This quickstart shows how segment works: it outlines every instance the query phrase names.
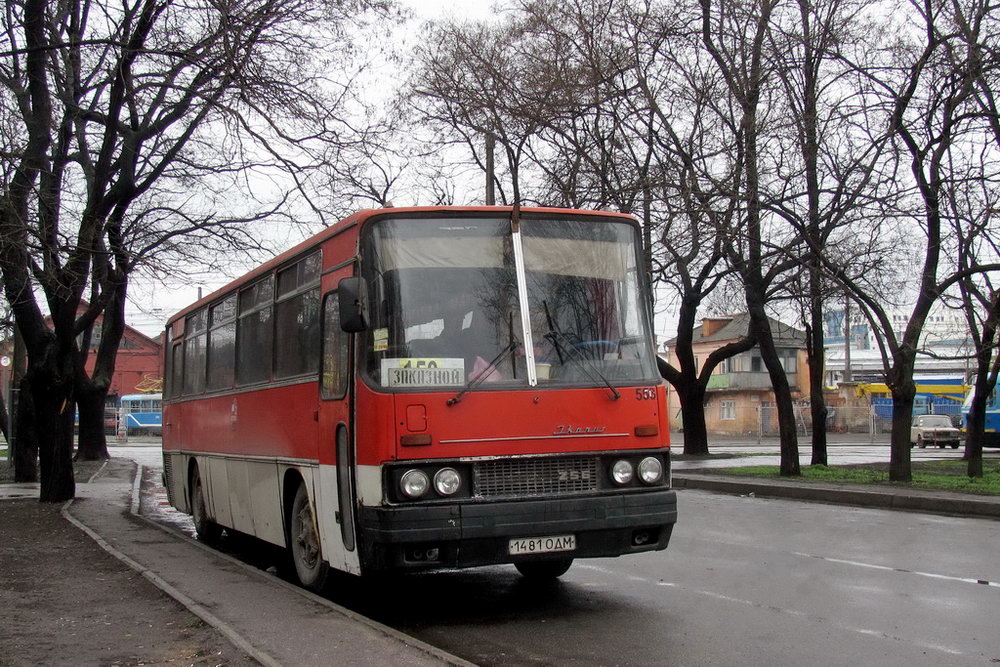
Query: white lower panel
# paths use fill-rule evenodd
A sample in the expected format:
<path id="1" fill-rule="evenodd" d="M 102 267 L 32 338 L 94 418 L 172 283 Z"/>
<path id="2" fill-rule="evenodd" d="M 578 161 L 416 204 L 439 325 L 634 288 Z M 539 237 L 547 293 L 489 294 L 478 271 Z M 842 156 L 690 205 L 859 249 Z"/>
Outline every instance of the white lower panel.
<path id="1" fill-rule="evenodd" d="M 273 462 L 259 462 L 253 461 L 247 463 L 247 473 L 250 511 L 253 521 L 253 533 L 259 538 L 271 543 L 284 546 L 284 539 L 281 496 L 277 464 Z"/>
<path id="2" fill-rule="evenodd" d="M 232 516 L 230 508 L 229 495 L 228 467 L 225 459 L 210 457 L 198 457 L 199 469 L 206 492 L 206 504 L 209 517 L 222 526 L 233 526 Z"/>
<path id="3" fill-rule="evenodd" d="M 188 471 L 188 457 L 178 452 L 163 452 L 164 468 L 170 470 L 168 496 L 175 507 L 182 512 L 190 513 L 190 508 L 188 502 L 188 481 L 187 477 Z"/>
<path id="4" fill-rule="evenodd" d="M 248 463 L 245 461 L 226 459 L 227 473 L 229 485 L 229 503 L 232 520 L 231 527 L 245 534 L 254 534 L 254 518 L 252 514 L 248 476 Z"/>
<path id="5" fill-rule="evenodd" d="M 383 502 L 382 474 L 381 466 L 358 466 L 356 470 L 356 479 L 358 503 L 364 506 L 380 506 Z"/>
<path id="6" fill-rule="evenodd" d="M 337 520 L 340 512 L 337 471 L 337 466 L 321 465 L 319 469 L 319 483 L 316 487 L 316 503 L 323 553 L 325 558 L 331 567 L 354 574 L 361 574 L 360 564 L 357 546 L 351 552 L 345 548 L 341 523 Z M 344 508 L 344 511 L 353 511 L 353 508 Z M 357 520 L 355 516 L 354 526 L 356 532 Z"/>
<path id="7" fill-rule="evenodd" d="M 324 559 L 334 568 L 355 574 L 361 574 L 358 548 L 348 551 L 345 546 L 338 514 L 340 509 L 336 466 L 291 465 L 267 460 L 244 460 L 227 457 L 195 456 L 203 477 L 209 515 L 216 522 L 282 547 L 286 546 L 284 528 L 283 486 L 288 472 L 300 477 L 310 494 L 317 517 Z M 355 471 L 359 502 L 376 505 L 382 502 L 381 468 L 377 466 L 361 466 Z M 173 486 L 178 500 L 186 497 L 188 455 L 173 455 Z M 355 515 L 355 543 L 358 519 Z M 186 507 L 177 506 L 183 511 L 191 511 Z"/>

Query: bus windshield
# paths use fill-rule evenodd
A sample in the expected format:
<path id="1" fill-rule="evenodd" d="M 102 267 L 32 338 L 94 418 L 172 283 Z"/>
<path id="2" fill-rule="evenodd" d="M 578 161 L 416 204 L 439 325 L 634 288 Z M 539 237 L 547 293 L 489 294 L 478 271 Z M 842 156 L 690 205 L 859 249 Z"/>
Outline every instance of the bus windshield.
<path id="1" fill-rule="evenodd" d="M 527 359 L 532 358 L 537 384 L 598 386 L 609 383 L 658 383 L 645 300 L 640 283 L 637 230 L 627 223 L 582 218 L 524 219 L 520 227 L 526 299 L 520 299 L 509 218 L 435 218 L 431 219 L 384 219 L 369 227 L 362 245 L 363 276 L 367 289 L 370 325 L 364 344 L 364 367 L 372 384 L 387 390 L 462 388 L 471 382 L 481 388 L 509 388 L 528 384 Z M 527 303 L 527 317 L 522 319 L 521 304 Z M 526 354 L 526 339 L 530 341 L 532 354 Z"/>

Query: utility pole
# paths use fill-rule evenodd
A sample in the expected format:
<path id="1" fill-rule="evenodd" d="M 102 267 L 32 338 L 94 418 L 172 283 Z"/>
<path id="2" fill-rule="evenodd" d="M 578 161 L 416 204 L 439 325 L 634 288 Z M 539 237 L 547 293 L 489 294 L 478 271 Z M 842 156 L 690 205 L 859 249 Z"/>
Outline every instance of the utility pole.
<path id="1" fill-rule="evenodd" d="M 844 329 L 845 342 L 844 371 L 844 375 L 843 382 L 852 382 L 851 355 L 851 332 L 850 309 L 850 298 L 845 296 Z"/>

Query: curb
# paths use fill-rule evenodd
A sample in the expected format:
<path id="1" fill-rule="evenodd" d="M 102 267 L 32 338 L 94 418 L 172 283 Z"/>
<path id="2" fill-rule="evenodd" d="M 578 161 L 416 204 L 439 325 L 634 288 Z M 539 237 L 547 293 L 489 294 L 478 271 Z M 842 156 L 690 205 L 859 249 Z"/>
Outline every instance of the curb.
<path id="1" fill-rule="evenodd" d="M 672 477 L 673 487 L 680 489 L 695 489 L 742 495 L 789 499 L 896 510 L 926 512 L 996 520 L 1000 520 L 1000 499 L 979 496 L 959 497 L 892 491 L 872 490 L 853 485 L 824 485 L 802 484 L 745 478 L 733 479 L 717 475 L 709 475 L 674 473 Z"/>

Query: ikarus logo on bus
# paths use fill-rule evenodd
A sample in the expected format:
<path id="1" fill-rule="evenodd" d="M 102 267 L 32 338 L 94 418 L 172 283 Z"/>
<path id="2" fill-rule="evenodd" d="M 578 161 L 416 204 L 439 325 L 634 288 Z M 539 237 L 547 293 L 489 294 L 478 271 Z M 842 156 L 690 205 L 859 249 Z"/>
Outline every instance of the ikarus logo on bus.
<path id="1" fill-rule="evenodd" d="M 586 426 L 578 427 L 571 425 L 559 425 L 554 429 L 553 434 L 557 436 L 570 435 L 600 434 L 605 432 L 607 427 L 605 426 Z"/>

